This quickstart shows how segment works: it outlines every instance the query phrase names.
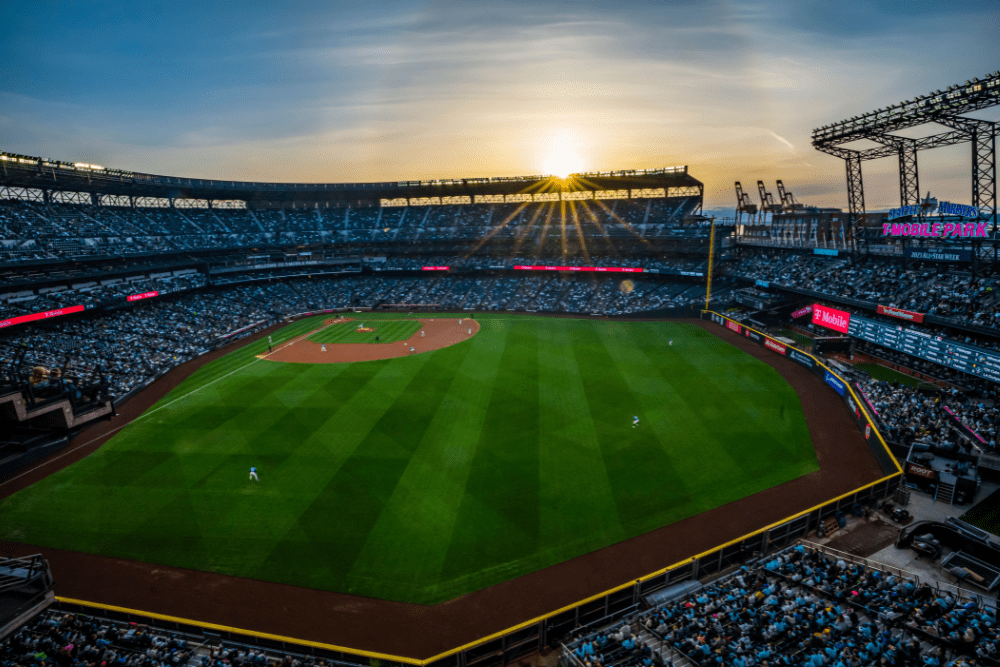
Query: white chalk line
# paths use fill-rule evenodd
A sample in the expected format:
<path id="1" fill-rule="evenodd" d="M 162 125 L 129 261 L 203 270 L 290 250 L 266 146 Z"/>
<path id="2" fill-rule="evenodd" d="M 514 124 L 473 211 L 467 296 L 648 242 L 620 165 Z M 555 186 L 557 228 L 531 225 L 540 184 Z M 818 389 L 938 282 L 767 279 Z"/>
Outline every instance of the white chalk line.
<path id="1" fill-rule="evenodd" d="M 125 424 L 119 426 L 74 447 L 50 459 L 46 459 L 35 466 L 9 479 L 0 482 L 0 487 L 32 473 L 101 439 L 109 436 L 136 422 L 176 403 L 211 385 L 245 369 L 257 362 L 264 360 L 264 358 L 256 358 L 243 366 L 200 387 L 163 405 L 146 412 Z M 321 331 L 337 322 L 333 322 L 329 324 L 292 339 L 277 348 L 274 352 L 289 346 L 298 341 Z"/>

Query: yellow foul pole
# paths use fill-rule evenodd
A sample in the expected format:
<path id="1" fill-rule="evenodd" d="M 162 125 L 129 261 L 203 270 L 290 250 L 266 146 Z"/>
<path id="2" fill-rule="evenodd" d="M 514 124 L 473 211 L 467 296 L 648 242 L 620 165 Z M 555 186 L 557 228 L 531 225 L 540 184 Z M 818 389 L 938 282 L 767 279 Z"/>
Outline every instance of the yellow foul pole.
<path id="1" fill-rule="evenodd" d="M 711 220 L 710 242 L 708 264 L 705 306 L 705 310 L 709 310 L 709 306 L 711 295 L 711 290 L 713 266 L 714 247 L 715 225 L 715 217 L 713 216 Z"/>

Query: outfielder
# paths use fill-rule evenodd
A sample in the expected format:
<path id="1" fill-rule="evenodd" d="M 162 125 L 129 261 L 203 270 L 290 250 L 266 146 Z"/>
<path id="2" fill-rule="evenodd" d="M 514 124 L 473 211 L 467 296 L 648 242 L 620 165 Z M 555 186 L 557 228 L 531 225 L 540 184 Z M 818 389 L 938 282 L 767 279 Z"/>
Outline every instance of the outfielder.
<path id="1" fill-rule="evenodd" d="M 256 467 L 251 467 L 250 470 L 250 480 L 260 481 L 259 480 L 256 470 Z"/>
<path id="2" fill-rule="evenodd" d="M 639 418 L 638 416 L 634 416 L 633 419 L 633 428 L 637 427 L 639 423 Z"/>

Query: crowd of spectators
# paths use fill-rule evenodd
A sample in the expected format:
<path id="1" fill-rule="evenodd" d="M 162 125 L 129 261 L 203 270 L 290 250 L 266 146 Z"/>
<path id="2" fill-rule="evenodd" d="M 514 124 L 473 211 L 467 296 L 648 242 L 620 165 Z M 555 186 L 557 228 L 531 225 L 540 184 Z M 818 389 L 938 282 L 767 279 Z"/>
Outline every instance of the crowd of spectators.
<path id="1" fill-rule="evenodd" d="M 419 271 L 426 267 L 437 267 L 446 266 L 451 269 L 478 270 L 509 268 L 513 266 L 527 266 L 554 265 L 580 267 L 618 267 L 639 268 L 665 274 L 705 276 L 707 261 L 701 258 L 691 259 L 665 259 L 652 257 L 618 258 L 607 256 L 576 256 L 557 259 L 522 256 L 508 257 L 495 257 L 476 255 L 465 257 L 457 257 L 453 255 L 429 255 L 417 258 L 403 257 L 381 257 L 365 259 L 365 265 L 376 271 Z"/>
<path id="2" fill-rule="evenodd" d="M 20 628 L 0 645 L 0 667 L 184 667 L 192 664 L 201 667 L 328 667 L 327 661 L 307 656 L 273 655 L 261 648 L 225 646 L 220 642 L 192 638 L 185 635 L 131 622 L 120 622 L 78 614 L 47 610 Z M 329 667 L 346 664 L 329 662 Z"/>
<path id="3" fill-rule="evenodd" d="M 34 261 L 210 249 L 323 244 L 363 245 L 396 242 L 419 244 L 446 241 L 466 242 L 491 240 L 515 241 L 526 250 L 564 247 L 566 237 L 578 238 L 597 252 L 614 251 L 618 241 L 663 238 L 703 237 L 708 233 L 704 226 L 681 224 L 697 207 L 697 197 L 668 199 L 615 200 L 608 203 L 574 202 L 562 210 L 559 202 L 287 210 L 183 208 L 132 208 L 75 204 L 8 201 L 0 204 L 0 265 Z"/>
<path id="4" fill-rule="evenodd" d="M 158 289 L 162 293 L 185 289 L 173 297 L 156 296 L 128 307 L 100 309 L 89 315 L 53 318 L 41 326 L 33 324 L 10 327 L 0 332 L 0 367 L 11 368 L 17 360 L 22 368 L 62 368 L 69 362 L 72 376 L 92 380 L 109 376 L 112 396 L 120 397 L 162 375 L 166 371 L 217 346 L 227 334 L 254 325 L 262 327 L 292 315 L 313 310 L 360 307 L 398 307 L 447 310 L 554 312 L 620 315 L 688 305 L 701 299 L 703 288 L 695 283 L 612 276 L 564 276 L 557 274 L 489 277 L 450 275 L 413 277 L 363 276 L 252 282 L 201 290 L 191 289 L 203 284 L 202 274 L 190 274 L 156 281 L 113 285 L 115 304 L 126 305 L 124 294 L 133 290 Z"/>
<path id="5" fill-rule="evenodd" d="M 644 664 L 648 654 L 634 638 L 640 628 L 664 645 L 665 662 L 682 655 L 695 664 L 734 667 L 789 665 L 815 667 L 974 665 L 997 659 L 1000 641 L 995 609 L 892 573 L 871 570 L 798 545 L 756 564 L 744 565 L 737 573 L 636 617 L 631 624 L 617 625 L 575 639 L 568 647 L 583 667 L 629 667 Z"/>
<path id="6" fill-rule="evenodd" d="M 729 266 L 731 274 L 795 288 L 814 290 L 821 293 L 953 319 L 958 323 L 1000 328 L 1000 291 L 994 278 L 970 278 L 967 271 L 946 271 L 931 262 L 916 262 L 906 269 L 898 261 L 873 257 L 853 265 L 847 259 L 765 251 L 743 258 Z"/>
<path id="7" fill-rule="evenodd" d="M 161 295 L 190 290 L 205 286 L 207 282 L 204 274 L 191 270 L 180 275 L 138 276 L 131 279 L 110 279 L 99 281 L 94 280 L 79 284 L 36 289 L 27 289 L 0 293 L 0 320 L 27 314 L 81 305 L 112 305 L 126 303 L 129 296 L 156 292 Z"/>
<path id="8" fill-rule="evenodd" d="M 888 439 L 908 445 L 915 441 L 927 442 L 944 449 L 960 449 L 968 451 L 976 447 L 995 452 L 997 445 L 997 428 L 1000 412 L 997 407 L 1000 391 L 994 390 L 988 394 L 980 392 L 974 397 L 956 389 L 929 391 L 869 378 L 858 381 L 858 385 L 871 403 L 886 426 Z M 979 437 L 966 437 L 956 425 L 956 420 Z"/>

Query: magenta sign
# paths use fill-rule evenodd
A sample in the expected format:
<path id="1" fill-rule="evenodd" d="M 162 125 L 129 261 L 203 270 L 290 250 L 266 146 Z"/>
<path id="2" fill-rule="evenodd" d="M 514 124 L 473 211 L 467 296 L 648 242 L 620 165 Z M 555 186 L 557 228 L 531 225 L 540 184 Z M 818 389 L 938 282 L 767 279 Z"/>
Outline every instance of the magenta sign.
<path id="1" fill-rule="evenodd" d="M 805 315 L 809 314 L 813 312 L 813 306 L 809 305 L 790 314 L 792 318 L 798 318 Z"/>
<path id="2" fill-rule="evenodd" d="M 818 304 L 814 304 L 813 311 L 812 323 L 827 328 L 843 333 L 848 333 L 850 317 L 850 313 L 831 308 Z"/>
<path id="3" fill-rule="evenodd" d="M 913 237 L 954 238 L 962 237 L 967 238 L 981 238 L 987 236 L 986 222 L 959 222 L 955 223 L 925 222 L 923 223 L 883 223 L 883 235 L 893 237 Z"/>

